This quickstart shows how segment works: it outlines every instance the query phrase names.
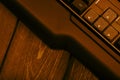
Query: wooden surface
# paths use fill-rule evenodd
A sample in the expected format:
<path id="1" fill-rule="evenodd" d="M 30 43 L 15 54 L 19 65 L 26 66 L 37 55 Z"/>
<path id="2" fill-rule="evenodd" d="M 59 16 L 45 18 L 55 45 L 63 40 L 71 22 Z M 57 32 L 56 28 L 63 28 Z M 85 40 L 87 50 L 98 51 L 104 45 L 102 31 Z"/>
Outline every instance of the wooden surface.
<path id="1" fill-rule="evenodd" d="M 98 80 L 86 67 L 79 62 L 66 51 L 60 50 L 55 50 L 51 49 L 45 44 L 31 31 L 20 21 L 18 21 L 16 17 L 7 9 L 1 3 L 0 6 L 0 48 L 0 80 Z"/>

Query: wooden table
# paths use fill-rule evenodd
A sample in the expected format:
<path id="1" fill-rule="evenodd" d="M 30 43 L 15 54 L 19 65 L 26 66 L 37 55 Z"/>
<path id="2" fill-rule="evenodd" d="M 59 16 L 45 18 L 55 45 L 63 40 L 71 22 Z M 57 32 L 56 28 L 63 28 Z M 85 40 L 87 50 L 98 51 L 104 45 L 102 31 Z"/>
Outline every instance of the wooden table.
<path id="1" fill-rule="evenodd" d="M 51 49 L 44 43 L 31 31 L 8 10 L 4 5 L 0 4 L 0 80 L 64 80 L 98 80 L 86 67 L 79 62 L 66 51 L 62 50 L 55 50 Z"/>

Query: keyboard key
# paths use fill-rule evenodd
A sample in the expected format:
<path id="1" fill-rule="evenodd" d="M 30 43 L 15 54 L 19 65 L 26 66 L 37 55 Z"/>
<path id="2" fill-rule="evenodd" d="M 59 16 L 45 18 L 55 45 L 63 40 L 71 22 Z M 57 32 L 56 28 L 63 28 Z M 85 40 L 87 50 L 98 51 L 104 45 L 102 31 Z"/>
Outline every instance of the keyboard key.
<path id="1" fill-rule="evenodd" d="M 88 5 L 89 5 L 94 1 L 96 0 L 82 0 Z"/>
<path id="2" fill-rule="evenodd" d="M 95 4 L 101 9 L 103 10 L 101 11 L 104 11 L 110 7 L 111 6 L 111 2 L 110 4 L 109 0 L 96 0 Z"/>
<path id="3" fill-rule="evenodd" d="M 103 12 L 103 10 L 98 7 L 95 5 L 94 5 L 92 9 L 94 11 L 98 14 L 101 15 Z"/>
<path id="4" fill-rule="evenodd" d="M 74 0 L 72 4 L 74 9 L 78 14 L 82 12 L 87 8 L 87 4 L 81 0 Z"/>
<path id="5" fill-rule="evenodd" d="M 95 28 L 101 32 L 108 26 L 108 22 L 101 17 L 101 18 L 98 19 L 94 24 Z"/>
<path id="6" fill-rule="evenodd" d="M 117 23 L 115 21 L 112 25 L 120 34 L 120 25 Z"/>
<path id="7" fill-rule="evenodd" d="M 113 3 L 111 4 L 113 5 L 120 10 L 120 0 L 107 0 L 111 2 L 109 3 Z"/>
<path id="8" fill-rule="evenodd" d="M 109 26 L 103 33 L 106 38 L 110 41 L 112 41 L 118 34 L 118 32 L 111 26 Z"/>
<path id="9" fill-rule="evenodd" d="M 115 42 L 115 46 L 120 50 L 120 38 Z"/>
<path id="10" fill-rule="evenodd" d="M 117 15 L 113 10 L 109 9 L 103 14 L 103 17 L 110 23 L 117 17 Z"/>
<path id="11" fill-rule="evenodd" d="M 91 9 L 91 10 L 88 11 L 84 16 L 84 17 L 88 22 L 93 23 L 99 16 L 96 12 Z"/>

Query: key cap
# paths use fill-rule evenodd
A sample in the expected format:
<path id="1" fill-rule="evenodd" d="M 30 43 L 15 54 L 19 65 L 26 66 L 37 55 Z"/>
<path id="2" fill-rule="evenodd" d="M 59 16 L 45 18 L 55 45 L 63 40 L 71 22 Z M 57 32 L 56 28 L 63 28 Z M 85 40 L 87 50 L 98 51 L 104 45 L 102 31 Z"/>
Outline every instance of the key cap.
<path id="1" fill-rule="evenodd" d="M 120 33 L 120 25 L 118 23 L 114 22 L 113 24 L 112 22 L 112 26 Z"/>
<path id="2" fill-rule="evenodd" d="M 89 5 L 96 0 L 82 0 L 88 5 Z"/>
<path id="3" fill-rule="evenodd" d="M 113 27 L 109 26 L 103 33 L 106 38 L 111 41 L 118 35 L 118 33 Z"/>
<path id="4" fill-rule="evenodd" d="M 103 14 L 103 17 L 110 23 L 117 17 L 117 15 L 113 10 L 109 9 Z"/>
<path id="5" fill-rule="evenodd" d="M 94 24 L 95 28 L 101 32 L 109 25 L 108 22 L 101 17 L 101 18 L 98 19 Z"/>
<path id="6" fill-rule="evenodd" d="M 84 16 L 84 17 L 88 22 L 93 23 L 99 16 L 95 11 L 91 9 L 91 10 L 88 11 Z"/>
<path id="7" fill-rule="evenodd" d="M 72 4 L 74 6 L 72 6 L 75 11 L 79 14 L 83 12 L 87 7 L 87 4 L 81 0 L 74 0 Z"/>

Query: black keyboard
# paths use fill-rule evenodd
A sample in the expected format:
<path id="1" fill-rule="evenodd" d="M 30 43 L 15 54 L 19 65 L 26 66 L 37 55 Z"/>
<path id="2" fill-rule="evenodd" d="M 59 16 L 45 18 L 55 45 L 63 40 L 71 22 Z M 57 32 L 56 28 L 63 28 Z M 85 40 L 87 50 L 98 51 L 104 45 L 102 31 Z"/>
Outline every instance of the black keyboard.
<path id="1" fill-rule="evenodd" d="M 62 49 L 66 50 L 71 53 L 71 55 L 75 57 L 90 69 L 97 76 L 102 80 L 120 80 L 120 4 L 119 0 L 1 0 L 2 3 L 7 7 L 23 22 L 28 26 L 31 31 L 32 31 L 40 38 L 50 47 L 56 49 Z"/>

